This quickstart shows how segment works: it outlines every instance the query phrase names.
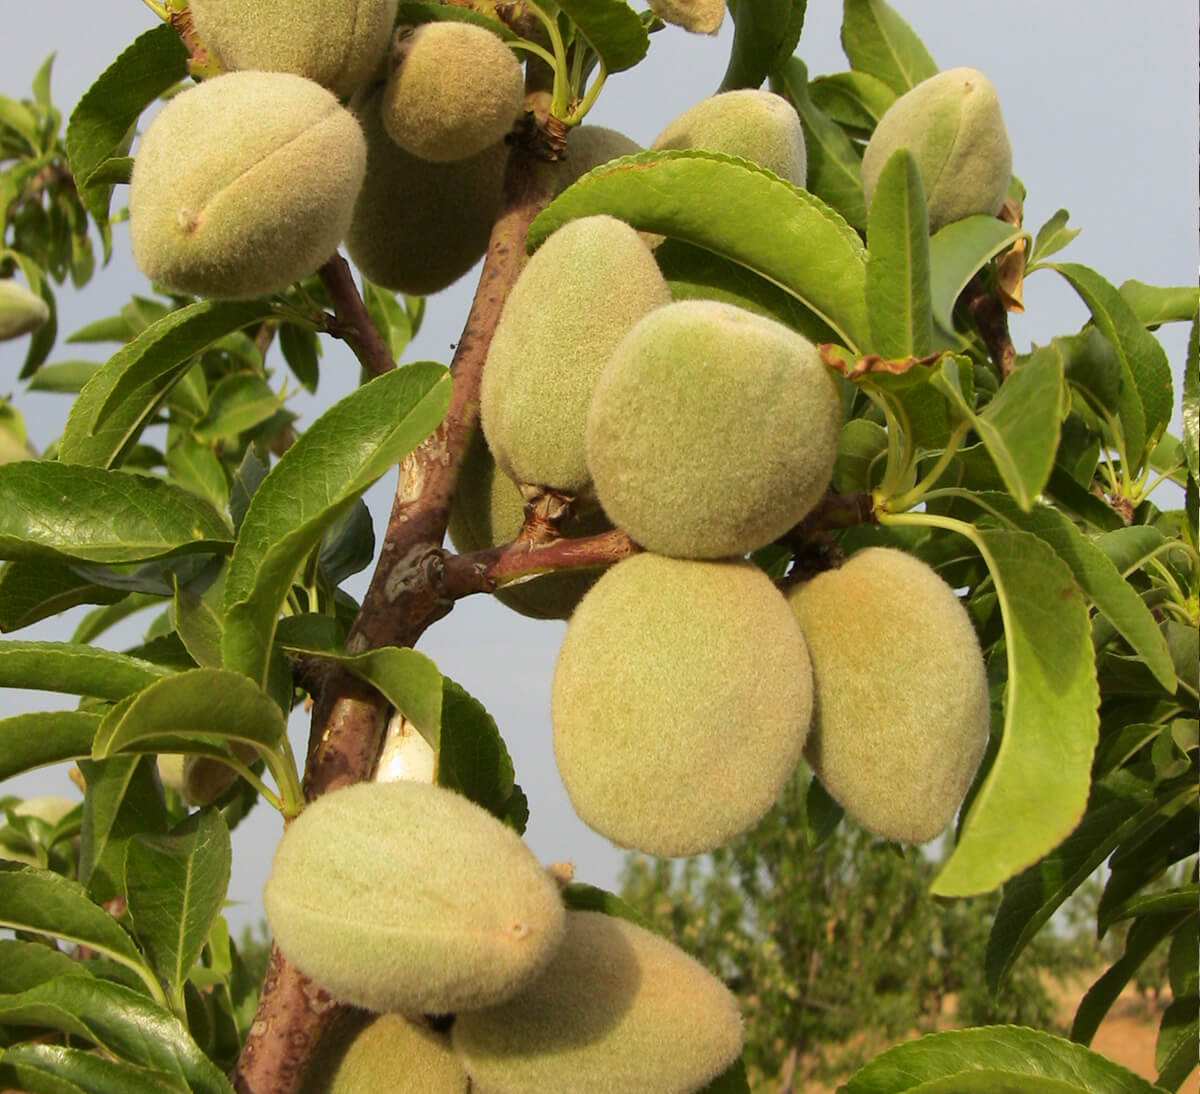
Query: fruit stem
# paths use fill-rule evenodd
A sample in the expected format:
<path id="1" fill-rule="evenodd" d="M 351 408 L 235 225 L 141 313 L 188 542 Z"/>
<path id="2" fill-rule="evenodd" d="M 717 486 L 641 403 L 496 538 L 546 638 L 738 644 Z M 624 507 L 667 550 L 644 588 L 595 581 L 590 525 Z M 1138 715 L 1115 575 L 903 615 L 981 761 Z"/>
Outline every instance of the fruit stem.
<path id="1" fill-rule="evenodd" d="M 508 42 L 511 48 L 523 50 L 534 54 L 543 60 L 552 69 L 556 68 L 555 57 L 539 45 L 524 39 Z"/>
<path id="2" fill-rule="evenodd" d="M 931 469 L 916 485 L 904 492 L 886 499 L 889 510 L 902 511 L 910 509 L 917 505 L 934 486 L 955 456 L 970 427 L 970 421 L 962 421 L 950 435 L 946 446 Z"/>
<path id="3" fill-rule="evenodd" d="M 569 90 L 569 77 L 565 46 L 556 21 L 552 19 L 532 0 L 526 0 L 526 6 L 542 22 L 550 38 L 553 50 L 553 66 L 555 75 L 551 107 L 551 113 L 560 118 L 564 116 L 568 104 Z"/>
<path id="4" fill-rule="evenodd" d="M 607 78 L 607 70 L 602 61 L 599 63 L 598 74 L 589 86 L 582 100 L 576 108 L 570 112 L 565 120 L 570 124 L 576 124 L 580 122 L 594 104 Z"/>
<path id="5" fill-rule="evenodd" d="M 170 20 L 170 15 L 165 6 L 152 0 L 143 0 L 147 7 L 149 7 L 159 19 L 165 22 Z"/>

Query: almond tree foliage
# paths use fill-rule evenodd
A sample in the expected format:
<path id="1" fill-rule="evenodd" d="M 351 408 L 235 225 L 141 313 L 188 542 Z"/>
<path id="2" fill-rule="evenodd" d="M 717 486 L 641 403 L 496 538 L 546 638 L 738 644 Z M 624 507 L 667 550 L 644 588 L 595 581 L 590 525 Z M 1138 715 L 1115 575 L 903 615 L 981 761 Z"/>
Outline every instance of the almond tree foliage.
<path id="1" fill-rule="evenodd" d="M 638 549 L 620 530 L 567 541 L 558 532 L 573 499 L 535 491 L 515 543 L 459 556 L 441 545 L 458 470 L 477 426 L 480 370 L 505 297 L 529 254 L 566 221 L 604 212 L 666 239 L 654 254 L 676 297 L 720 298 L 775 317 L 822 344 L 847 406 L 830 493 L 804 523 L 752 557 L 776 581 L 811 573 L 866 545 L 890 544 L 925 560 L 961 595 L 985 649 L 993 704 L 991 743 L 930 892 L 947 900 L 998 892 L 982 971 L 995 992 L 1060 905 L 1105 861 L 1111 872 L 1095 918 L 1099 934 L 1128 922 L 1124 950 L 1082 1000 L 1067 1039 L 1020 1026 L 990 1025 L 939 1034 L 884 1051 L 844 1086 L 848 1094 L 985 1087 L 1106 1092 L 1177 1088 L 1194 1065 L 1196 1036 L 1197 490 L 1197 290 L 1112 281 L 1059 255 L 1075 234 L 1063 209 L 1039 227 L 1024 225 L 1018 179 L 999 217 L 974 215 L 928 235 L 920 179 L 913 170 L 885 170 L 868 214 L 860 182 L 862 147 L 886 105 L 938 68 L 917 36 L 883 0 L 845 0 L 842 34 L 849 70 L 812 79 L 798 55 L 806 4 L 740 0 L 724 89 L 769 85 L 797 108 L 810 149 L 807 191 L 737 158 L 695 150 L 651 152 L 597 168 L 555 197 L 563 137 L 593 103 L 607 75 L 642 61 L 657 21 L 617 0 L 569 0 L 540 25 L 534 4 L 486 9 L 408 2 L 402 18 L 482 22 L 529 51 L 527 114 L 511 138 L 504 187 L 478 289 L 451 364 L 395 364 L 420 319 L 421 302 L 355 280 L 339 255 L 306 280 L 262 299 L 224 303 L 156 291 L 71 334 L 73 341 L 120 345 L 102 365 L 53 360 L 55 286 L 92 277 L 97 242 L 107 259 L 143 114 L 161 95 L 217 71 L 174 0 L 64 117 L 51 103 L 49 62 L 27 98 L 0 97 L 0 272 L 41 298 L 20 381 L 74 396 L 59 441 L 38 456 L 26 450 L 20 410 L 5 404 L 0 494 L 0 628 L 8 634 L 82 604 L 94 606 L 69 642 L 0 642 L 0 684 L 80 696 L 77 708 L 0 719 L 0 778 L 62 760 L 76 763 L 85 797 L 65 814 L 7 798 L 0 880 L 0 949 L 0 1085 L 31 1091 L 296 1091 L 320 1040 L 347 1015 L 276 950 L 264 981 L 250 975 L 220 915 L 230 870 L 229 832 L 260 798 L 289 818 L 324 793 L 371 777 L 393 712 L 414 723 L 437 753 L 436 778 L 521 831 L 538 789 L 518 787 L 499 730 L 482 707 L 411 647 L 463 595 L 492 592 L 536 572 L 604 567 Z M 1172 996 L 1157 1042 L 1158 1086 L 1137 1079 L 1085 1047 L 1117 993 L 1164 944 Z M 1014 351 L 1004 318 L 1031 272 L 1067 280 L 1092 318 L 1025 356 Z M 321 336 L 344 339 L 364 365 L 364 384 L 301 432 L 278 393 L 278 351 L 300 385 L 316 387 Z M 1157 327 L 1190 322 L 1181 439 L 1166 431 L 1176 395 Z M 162 757 L 184 756 L 191 779 L 239 774 L 202 809 L 185 806 Z M 358 499 L 370 483 L 402 462 L 395 507 L 380 527 Z M 99 644 L 113 623 L 141 611 L 151 616 L 143 644 L 118 653 Z M 284 734 L 287 712 L 312 698 L 311 745 L 299 764 Z M 817 848 L 833 822 L 814 783 L 800 840 Z M 362 604 L 339 586 L 370 560 L 376 533 L 383 548 Z M 564 890 L 571 904 L 633 916 L 615 897 L 585 888 Z M 1156 488 L 1167 479 L 1184 493 L 1184 509 L 1164 509 Z M 747 1090 L 740 1060 L 710 1090 Z M 1186 879 L 1165 889 L 1153 883 L 1182 862 Z"/>

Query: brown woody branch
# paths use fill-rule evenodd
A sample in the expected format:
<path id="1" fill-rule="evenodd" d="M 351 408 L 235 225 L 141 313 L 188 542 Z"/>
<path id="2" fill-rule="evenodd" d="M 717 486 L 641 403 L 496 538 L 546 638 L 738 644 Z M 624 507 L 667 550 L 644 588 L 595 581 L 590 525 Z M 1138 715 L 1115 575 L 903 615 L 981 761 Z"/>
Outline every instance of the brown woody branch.
<path id="1" fill-rule="evenodd" d="M 445 588 L 441 547 L 458 470 L 478 420 L 479 383 L 490 340 L 504 302 L 523 265 L 525 235 L 531 221 L 553 194 L 554 174 L 541 133 L 531 126 L 514 144 L 507 164 L 501 205 L 474 300 L 451 366 L 453 385 L 449 411 L 439 428 L 404 461 L 378 564 L 347 644 L 354 651 L 388 645 L 412 645 L 429 624 L 446 613 L 454 601 Z M 235 1087 L 242 1094 L 298 1094 L 306 1065 L 321 1039 L 345 1011 L 273 948 L 270 968 L 252 1027 L 234 1072 Z M 386 726 L 387 704 L 379 695 L 340 669 L 329 670 L 314 706 L 304 783 L 307 798 L 371 777 Z"/>
<path id="2" fill-rule="evenodd" d="M 347 263 L 340 253 L 335 253 L 318 271 L 321 280 L 332 301 L 338 323 L 328 331 L 347 343 L 365 368 L 375 377 L 396 367 L 396 362 L 378 330 L 370 318 Z"/>
<path id="3" fill-rule="evenodd" d="M 1001 381 L 1011 374 L 1015 363 L 1016 351 L 1010 335 L 1007 319 L 1008 310 L 999 294 L 987 285 L 980 275 L 976 274 L 967 284 L 960 298 L 976 325 L 986 345 L 989 355 L 999 371 Z"/>

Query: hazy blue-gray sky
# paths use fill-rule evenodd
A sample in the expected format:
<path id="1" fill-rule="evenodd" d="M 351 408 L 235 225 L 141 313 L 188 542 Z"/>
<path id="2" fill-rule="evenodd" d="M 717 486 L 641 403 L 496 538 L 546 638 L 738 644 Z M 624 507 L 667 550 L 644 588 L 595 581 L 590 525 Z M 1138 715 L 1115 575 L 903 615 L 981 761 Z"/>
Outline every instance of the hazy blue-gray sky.
<path id="1" fill-rule="evenodd" d="M 1195 284 L 1197 273 L 1197 10 L 1182 0 L 1146 0 L 1135 12 L 1125 0 L 1011 0 L 1000 8 L 986 0 L 893 0 L 943 68 L 969 64 L 987 73 L 998 89 L 1014 150 L 1014 169 L 1027 186 L 1026 226 L 1033 231 L 1060 206 L 1070 209 L 1072 226 L 1084 229 L 1064 257 L 1091 265 L 1116 284 L 1130 277 L 1158 284 Z M 502 729 L 532 808 L 527 840 L 542 860 L 573 860 L 580 880 L 612 886 L 623 855 L 575 819 L 553 766 L 548 715 L 549 680 L 564 624 L 531 622 L 477 596 L 430 629 L 420 647 L 488 706 Z M 154 24 L 154 15 L 140 1 L 0 0 L 0 94 L 21 99 L 42 59 L 55 50 L 54 96 L 64 113 L 126 43 Z M 615 127 L 647 145 L 672 117 L 717 88 L 732 37 L 729 18 L 718 37 L 696 37 L 672 27 L 653 37 L 649 58 L 636 69 L 611 78 L 589 120 Z M 59 297 L 61 337 L 150 287 L 129 258 L 127 234 L 117 227 L 113 262 L 80 294 L 64 288 Z M 235 925 L 260 917 L 259 893 L 280 828 L 277 816 L 263 805 L 235 833 L 235 868 L 230 897 L 246 903 L 229 913 Z M 1050 272 L 1038 272 L 1025 287 L 1026 314 L 1011 320 L 1018 349 L 1078 327 L 1087 315 L 1075 295 Z M 448 362 L 469 303 L 472 276 L 429 301 L 425 326 L 404 357 Z M 13 394 L 39 447 L 58 435 L 69 401 L 63 396 L 24 394 L 17 380 L 25 344 L 0 342 L 0 392 Z M 846 68 L 838 39 L 841 5 L 833 0 L 811 0 L 799 51 L 813 76 Z M 343 346 L 327 344 L 318 398 L 294 401 L 304 424 L 355 384 L 358 368 Z M 0 793 L 72 792 L 61 768 L 9 780 Z M 70 705 L 60 697 L 7 693 L 7 711 Z M 1161 332 L 1177 377 L 1182 375 L 1186 330 L 1180 327 Z M 367 495 L 377 523 L 385 519 L 395 478 L 389 475 Z M 64 639 L 71 632 L 61 624 L 31 628 L 20 637 Z M 102 355 L 60 343 L 51 360 Z M 293 717 L 292 739 L 302 755 L 307 724 Z M 135 628 L 121 633 L 130 642 L 138 640 Z M 366 574 L 351 587 L 361 594 Z"/>

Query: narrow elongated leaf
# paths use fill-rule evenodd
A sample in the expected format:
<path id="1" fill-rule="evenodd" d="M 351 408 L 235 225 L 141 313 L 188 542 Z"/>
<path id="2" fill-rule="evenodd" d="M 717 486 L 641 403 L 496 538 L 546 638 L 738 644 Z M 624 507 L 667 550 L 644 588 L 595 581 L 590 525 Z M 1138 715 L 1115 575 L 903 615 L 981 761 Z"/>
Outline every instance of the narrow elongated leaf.
<path id="1" fill-rule="evenodd" d="M 1006 1094 L 1018 1090 L 1035 1094 L 1163 1094 L 1155 1086 L 1121 1066 L 1081 1046 L 1041 1031 L 1013 1026 L 995 1026 L 936 1033 L 892 1047 L 872 1060 L 839 1089 L 839 1094 L 953 1094 Z"/>
<path id="2" fill-rule="evenodd" d="M 0 1086 L 17 1088 L 32 1094 L 188 1094 L 185 1081 L 162 1072 L 137 1067 L 122 1061 L 109 1060 L 90 1051 L 58 1045 L 22 1043 L 5 1050 L 0 1058 Z"/>
<path id="3" fill-rule="evenodd" d="M 93 742 L 93 755 L 98 759 L 122 752 L 192 751 L 189 742 L 194 738 L 216 744 L 239 742 L 272 750 L 287 729 L 281 710 L 271 697 L 243 675 L 224 669 L 198 668 L 167 676 L 112 709 L 105 717 Z"/>
<path id="4" fill-rule="evenodd" d="M 255 492 L 243 519 L 224 587 L 225 629 L 222 648 L 224 665 L 263 683 L 279 610 L 304 559 L 321 540 L 326 530 L 343 516 L 367 487 L 406 455 L 438 425 L 449 403 L 450 380 L 443 366 L 424 362 L 396 369 L 369 382 L 327 410 L 282 457 Z"/>
<path id="5" fill-rule="evenodd" d="M 1194 906 L 1183 910 L 1143 916 L 1134 920 L 1127 935 L 1123 954 L 1092 986 L 1083 997 L 1076 1012 L 1070 1033 L 1071 1040 L 1086 1044 L 1090 1042 L 1101 1022 L 1131 978 L 1163 940 L 1194 917 Z"/>
<path id="6" fill-rule="evenodd" d="M 900 148 L 890 158 L 880 174 L 870 208 L 867 239 L 866 295 L 872 339 L 870 350 L 894 361 L 928 355 L 932 341 L 929 238 L 926 199 L 915 159 L 907 148 Z"/>
<path id="7" fill-rule="evenodd" d="M 144 109 L 164 92 L 187 75 L 188 50 L 173 27 L 164 23 L 139 36 L 105 71 L 83 95 L 70 116 L 65 139 L 71 171 L 86 207 L 100 225 L 107 224 L 112 183 L 91 183 L 90 176 L 107 160 L 122 151 L 128 132 Z"/>
<path id="8" fill-rule="evenodd" d="M 0 465 L 0 557 L 24 561 L 75 560 L 114 564 L 158 558 L 201 551 L 225 552 L 232 543 L 232 533 L 224 520 L 210 504 L 186 490 L 162 480 L 139 475 L 47 461 L 27 461 Z"/>
<path id="9" fill-rule="evenodd" d="M 528 813 L 521 790 L 514 782 L 514 769 L 506 747 L 495 723 L 482 704 L 452 680 L 443 678 L 442 729 L 438 760 L 437 783 L 465 795 L 522 833 Z"/>
<path id="10" fill-rule="evenodd" d="M 725 1072 L 718 1076 L 702 1089 L 701 1094 L 750 1094 L 750 1089 L 743 1058 L 739 1057 Z"/>
<path id="11" fill-rule="evenodd" d="M 1118 568 L 1102 548 L 1081 533 L 1076 525 L 1058 510 L 1045 505 L 1036 505 L 1025 513 L 1006 496 L 994 493 L 978 494 L 979 501 L 1013 527 L 1033 533 L 1050 545 L 1058 556 L 1067 563 L 1081 589 L 1133 648 L 1168 692 L 1173 692 L 1176 685 L 1175 668 L 1165 639 L 1152 613 L 1138 594 L 1124 579 L 1125 568 Z"/>
<path id="12" fill-rule="evenodd" d="M 102 366 L 100 362 L 80 360 L 65 360 L 42 366 L 29 381 L 26 390 L 77 394 L 86 383 Z"/>
<path id="13" fill-rule="evenodd" d="M 0 719 L 0 780 L 37 767 L 90 755 L 91 741 L 100 722 L 99 714 L 77 711 L 49 711 L 20 714 Z"/>
<path id="14" fill-rule="evenodd" d="M 1075 830 L 1049 855 L 1007 883 L 989 935 L 986 957 L 986 972 L 991 992 L 996 993 L 1027 944 L 1066 899 L 1099 867 L 1122 841 L 1140 829 L 1157 811 L 1153 774 L 1119 768 L 1093 785 L 1084 816 Z"/>
<path id="15" fill-rule="evenodd" d="M 1028 261 L 1030 266 L 1065 248 L 1079 233 L 1080 229 L 1070 229 L 1066 227 L 1070 214 L 1066 209 L 1060 208 L 1038 229 Z"/>
<path id="16" fill-rule="evenodd" d="M 12 632 L 81 604 L 113 604 L 124 596 L 123 592 L 98 586 L 80 576 L 65 563 L 44 560 L 33 562 L 9 562 L 0 568 L 0 632 Z"/>
<path id="17" fill-rule="evenodd" d="M 1008 490 L 1022 509 L 1028 510 L 1049 479 L 1058 442 L 1064 396 L 1062 358 L 1052 347 L 1039 347 L 1021 367 L 1014 370 L 982 413 L 976 413 L 960 389 L 957 370 L 945 363 L 933 381 L 942 393 L 949 397 L 959 414 L 971 422 L 1000 473 Z"/>
<path id="18" fill-rule="evenodd" d="M 1066 278 L 1086 304 L 1098 328 L 1113 343 L 1122 362 L 1123 386 L 1121 400 L 1121 421 L 1125 436 L 1128 458 L 1139 465 L 1146 445 L 1169 421 L 1173 402 L 1171 370 L 1161 345 L 1145 328 L 1117 289 L 1089 267 L 1077 264 L 1060 263 L 1050 265 Z"/>
<path id="19" fill-rule="evenodd" d="M 1181 410 L 1183 439 L 1186 461 L 1193 481 L 1200 481 L 1200 313 L 1192 321 L 1188 345 L 1184 379 L 1184 386 Z"/>
<path id="20" fill-rule="evenodd" d="M 1008 669 L 1004 700 L 1004 726 L 997 755 L 961 826 L 958 845 L 930 888 L 938 895 L 959 896 L 988 891 L 1049 852 L 1069 834 L 1083 815 L 1088 797 L 1091 761 L 1098 737 L 1098 690 L 1087 608 L 1068 567 L 1040 539 L 1026 532 L 977 529 L 973 538 L 989 568 L 1003 616 Z"/>
<path id="21" fill-rule="evenodd" d="M 648 33 L 637 14 L 624 0 L 558 0 L 558 7 L 567 14 L 602 61 L 609 74 L 623 71 L 638 63 L 645 55 L 649 46 Z"/>
<path id="22" fill-rule="evenodd" d="M 1130 306 L 1143 326 L 1152 329 L 1166 322 L 1188 322 L 1195 315 L 1200 297 L 1200 290 L 1195 286 L 1174 286 L 1168 287 L 1151 285 L 1134 279 L 1128 279 L 1119 286 L 1120 294 Z"/>
<path id="23" fill-rule="evenodd" d="M 136 991 L 122 985 L 89 977 L 66 976 L 56 978 L 20 994 L 0 996 L 0 1023 L 11 1025 L 38 1025 L 83 1038 L 103 1048 L 115 1058 L 170 1076 L 195 1094 L 232 1094 L 228 1081 L 198 1047 L 178 1019 Z"/>
<path id="24" fill-rule="evenodd" d="M 954 330 L 953 309 L 958 298 L 972 277 L 993 257 L 1010 246 L 1021 236 L 1022 230 L 995 217 L 978 215 L 951 222 L 932 236 L 929 246 L 931 304 L 933 317 L 941 329 L 951 334 Z"/>
<path id="25" fill-rule="evenodd" d="M 735 26 L 728 65 L 719 88 L 721 92 L 742 88 L 759 88 L 765 79 L 779 69 L 795 50 L 803 27 L 807 0 L 733 0 L 728 4 Z"/>
<path id="26" fill-rule="evenodd" d="M 1156 1083 L 1165 1090 L 1177 1090 L 1196 1067 L 1196 1048 L 1200 1024 L 1200 1000 L 1194 995 L 1176 999 L 1164 1011 L 1156 1044 L 1155 1065 L 1159 1071 Z"/>
<path id="27" fill-rule="evenodd" d="M 637 910 L 615 894 L 601 888 L 578 882 L 571 882 L 563 886 L 561 893 L 564 905 L 571 910 L 599 912 L 616 918 L 623 919 L 657 935 L 662 933 L 654 924 Z"/>
<path id="28" fill-rule="evenodd" d="M 121 463 L 163 400 L 192 366 L 194 356 L 232 332 L 274 315 L 269 301 L 243 302 L 201 301 L 169 313 L 146 327 L 109 359 L 84 387 L 71 409 L 60 444 L 60 458 L 63 462 L 110 468 Z"/>
<path id="29" fill-rule="evenodd" d="M 231 857 L 230 836 L 219 810 L 210 807 L 186 818 L 166 836 L 136 835 L 127 847 L 125 863 L 125 889 L 134 932 L 154 969 L 174 993 L 180 991 L 207 940 L 212 925 L 223 905 L 230 877 Z"/>
<path id="30" fill-rule="evenodd" d="M 882 0 L 844 0 L 841 42 L 852 69 L 876 77 L 898 94 L 902 94 L 920 82 L 936 74 L 938 68 L 922 41 L 894 9 Z"/>
<path id="31" fill-rule="evenodd" d="M 126 655 L 90 646 L 70 643 L 9 641 L 0 643 L 0 687 L 18 687 L 90 696 L 116 700 L 151 683 L 168 673 L 161 667 Z"/>
<path id="32" fill-rule="evenodd" d="M 850 349 L 857 350 L 870 341 L 865 299 L 865 252 L 858 237 L 841 216 L 818 199 L 746 160 L 691 149 L 641 153 L 595 169 L 561 194 L 532 223 L 526 241 L 532 251 L 560 226 L 578 217 L 606 213 L 644 230 L 671 236 L 706 249 L 758 273 L 787 291 L 827 323 Z"/>
<path id="33" fill-rule="evenodd" d="M 863 189 L 860 158 L 845 131 L 814 103 L 809 92 L 807 69 L 799 57 L 790 57 L 772 80 L 772 88 L 788 97 L 799 114 L 805 138 L 807 157 L 807 189 L 837 210 L 854 228 L 866 230 L 867 211 Z"/>

